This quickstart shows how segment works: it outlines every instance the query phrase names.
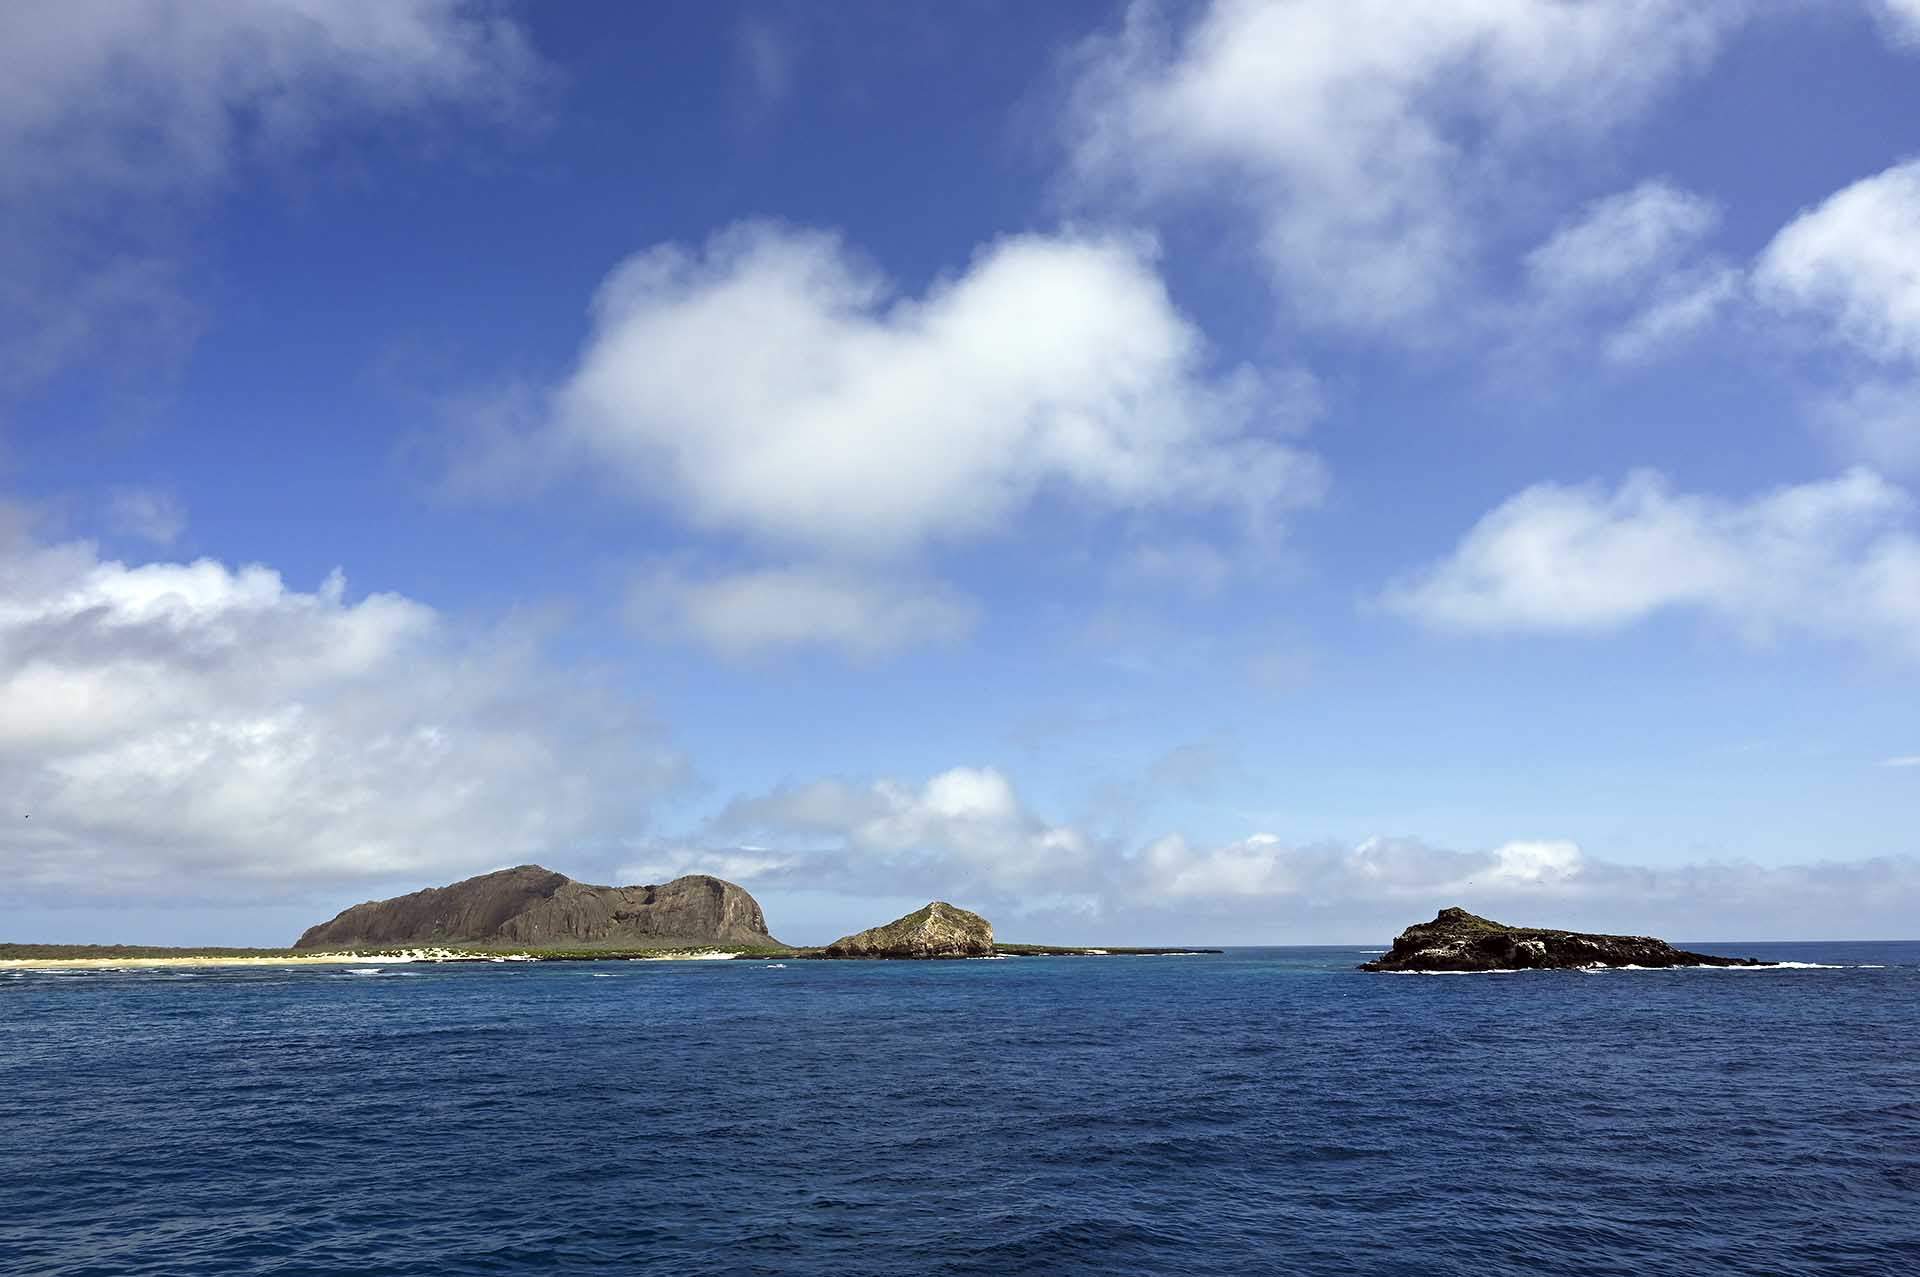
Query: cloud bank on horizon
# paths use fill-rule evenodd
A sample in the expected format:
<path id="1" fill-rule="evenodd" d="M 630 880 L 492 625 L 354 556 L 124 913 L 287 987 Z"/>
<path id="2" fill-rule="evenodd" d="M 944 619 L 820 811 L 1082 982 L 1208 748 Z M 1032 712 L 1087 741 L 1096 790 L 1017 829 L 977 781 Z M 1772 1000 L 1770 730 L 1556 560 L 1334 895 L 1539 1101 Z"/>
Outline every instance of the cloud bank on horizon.
<path id="1" fill-rule="evenodd" d="M 884 59 L 817 13 L 771 4 L 658 18 L 467 0 L 136 2 L 13 7 L 0 18 L 0 782 L 1 928 L 64 926 L 69 905 L 340 900 L 537 859 L 586 877 L 719 872 L 796 911 L 795 935 L 851 929 L 877 900 L 959 895 L 1061 939 L 1358 939 L 1456 902 L 1518 919 L 1711 935 L 1889 934 L 1920 905 L 1912 709 L 1920 656 L 1920 85 L 1920 8 L 1906 0 L 1814 6 L 1538 0 L 1438 6 L 1298 0 L 1067 6 L 980 31 L 929 5 Z M 1854 73 L 1798 117 L 1779 104 L 1809 42 Z"/>

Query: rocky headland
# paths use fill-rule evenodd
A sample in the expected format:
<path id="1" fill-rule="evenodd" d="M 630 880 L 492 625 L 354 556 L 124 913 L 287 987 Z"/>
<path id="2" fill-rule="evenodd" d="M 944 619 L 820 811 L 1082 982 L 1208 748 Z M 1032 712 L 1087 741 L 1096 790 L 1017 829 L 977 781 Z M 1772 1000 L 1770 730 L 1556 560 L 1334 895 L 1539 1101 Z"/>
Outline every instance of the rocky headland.
<path id="1" fill-rule="evenodd" d="M 914 912 L 892 922 L 841 938 L 819 951 L 819 957 L 866 959 L 945 959 L 991 957 L 996 952 L 991 924 L 979 915 L 937 900 Z"/>
<path id="2" fill-rule="evenodd" d="M 1457 972 L 1614 967 L 1667 968 L 1697 966 L 1724 967 L 1767 965 L 1756 959 L 1723 957 L 1681 950 L 1653 937 L 1580 933 L 1559 930 L 1511 926 L 1474 915 L 1456 906 L 1442 909 L 1433 921 L 1414 925 L 1403 931 L 1386 954 L 1360 966 L 1361 970 L 1381 972 Z"/>
<path id="3" fill-rule="evenodd" d="M 539 865 L 524 865 L 389 899 L 359 904 L 304 932 L 295 949 L 360 949 L 400 946 L 472 946 L 485 948 L 655 950 L 713 947 L 744 949 L 786 948 L 769 934 L 760 904 L 743 888 L 708 875 L 688 875 L 662 885 L 613 887 L 585 884 Z"/>

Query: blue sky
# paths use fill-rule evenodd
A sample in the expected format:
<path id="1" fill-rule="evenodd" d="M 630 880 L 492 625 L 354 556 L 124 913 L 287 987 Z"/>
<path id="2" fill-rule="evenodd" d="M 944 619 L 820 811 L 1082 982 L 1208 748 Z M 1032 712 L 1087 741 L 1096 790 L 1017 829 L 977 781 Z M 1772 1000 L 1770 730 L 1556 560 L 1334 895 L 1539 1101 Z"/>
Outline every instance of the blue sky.
<path id="1" fill-rule="evenodd" d="M 1376 939 L 1451 902 L 1503 917 L 1709 937 L 1907 936 L 1920 893 L 1920 730 L 1920 10 L 1912 3 L 1344 3 L 552 6 L 258 2 L 15 5 L 0 24 L 0 624 L 0 790 L 9 806 L 0 928 L 11 939 L 276 942 L 347 903 L 532 859 L 597 882 L 715 871 L 752 889 L 785 939 L 821 941 L 937 896 L 984 909 L 1006 934 L 1065 940 L 1277 943 Z"/>

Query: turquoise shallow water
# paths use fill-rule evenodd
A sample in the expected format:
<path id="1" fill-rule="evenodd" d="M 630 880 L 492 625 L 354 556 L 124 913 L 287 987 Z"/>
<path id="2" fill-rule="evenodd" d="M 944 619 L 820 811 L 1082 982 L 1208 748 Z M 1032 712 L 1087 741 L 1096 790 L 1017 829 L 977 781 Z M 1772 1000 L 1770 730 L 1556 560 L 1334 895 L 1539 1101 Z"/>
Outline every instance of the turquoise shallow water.
<path id="1" fill-rule="evenodd" d="M 1063 959 L 954 963 L 634 963 L 384 967 L 377 976 L 322 969 L 0 974 L 0 1271 L 9 1274 L 925 1274 L 929 1273 L 1872 1274 L 1920 1271 L 1920 943 L 1710 947 L 1828 968 L 1442 977 L 1365 976 L 1359 949 L 1238 950 L 1218 957 Z"/>

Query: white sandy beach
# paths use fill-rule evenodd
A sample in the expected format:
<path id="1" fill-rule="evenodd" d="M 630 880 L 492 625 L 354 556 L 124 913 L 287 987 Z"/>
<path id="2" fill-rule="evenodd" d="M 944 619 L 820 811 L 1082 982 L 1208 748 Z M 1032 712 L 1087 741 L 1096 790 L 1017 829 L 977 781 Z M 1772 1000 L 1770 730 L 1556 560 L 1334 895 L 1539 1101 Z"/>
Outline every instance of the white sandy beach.
<path id="1" fill-rule="evenodd" d="M 528 953 L 479 953 L 441 949 L 414 949 L 382 953 L 329 953 L 274 956 L 194 955 L 0 959 L 0 969 L 83 969 L 201 967 L 281 967 L 319 965 L 380 965 L 421 962 L 524 962 L 540 960 Z M 701 950 L 658 954 L 628 959 L 632 961 L 706 961 L 729 960 L 741 955 L 734 951 Z"/>
<path id="2" fill-rule="evenodd" d="M 666 953 L 631 959 L 635 961 L 697 961 L 728 960 L 741 956 L 741 953 L 724 951 L 688 951 Z"/>
<path id="3" fill-rule="evenodd" d="M 95 969 L 145 967 L 278 967 L 320 965 L 357 965 L 457 961 L 533 961 L 530 954 L 496 954 L 478 955 L 438 949 L 421 949 L 372 954 L 321 953 L 279 956 L 193 955 L 0 959 L 0 969 Z"/>

